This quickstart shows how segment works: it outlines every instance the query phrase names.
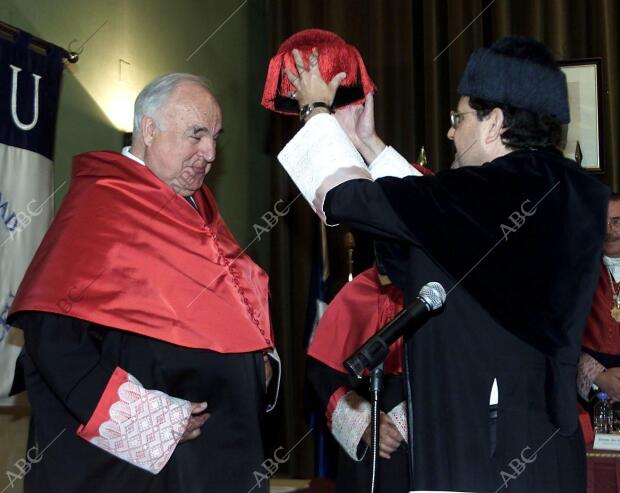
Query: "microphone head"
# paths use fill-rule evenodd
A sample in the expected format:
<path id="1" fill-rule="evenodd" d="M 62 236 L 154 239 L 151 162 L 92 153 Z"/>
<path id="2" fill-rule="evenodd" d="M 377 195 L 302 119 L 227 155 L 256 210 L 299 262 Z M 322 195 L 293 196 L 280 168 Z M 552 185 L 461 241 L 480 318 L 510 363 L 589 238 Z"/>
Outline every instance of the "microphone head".
<path id="1" fill-rule="evenodd" d="M 429 282 L 421 288 L 418 297 L 424 301 L 428 305 L 430 310 L 435 310 L 441 307 L 445 302 L 446 298 L 446 294 L 445 290 L 441 284 L 437 282 Z"/>

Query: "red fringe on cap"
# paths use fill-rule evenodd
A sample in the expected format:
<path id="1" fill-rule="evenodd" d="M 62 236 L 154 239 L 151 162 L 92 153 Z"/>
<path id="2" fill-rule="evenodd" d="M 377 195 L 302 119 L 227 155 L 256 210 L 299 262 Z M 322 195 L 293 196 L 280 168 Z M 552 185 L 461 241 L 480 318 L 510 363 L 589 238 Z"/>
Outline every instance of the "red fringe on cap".
<path id="1" fill-rule="evenodd" d="M 341 83 L 334 102 L 334 106 L 345 106 L 361 102 L 368 93 L 376 91 L 376 86 L 368 74 L 362 58 L 357 49 L 332 32 L 318 29 L 309 29 L 299 32 L 288 38 L 280 47 L 277 53 L 270 61 L 261 104 L 269 110 L 284 114 L 298 115 L 297 101 L 289 97 L 295 89 L 284 73 L 284 67 L 297 74 L 292 52 L 295 48 L 299 50 L 307 66 L 307 60 L 313 48 L 317 48 L 319 55 L 319 69 L 324 80 L 329 82 L 337 73 L 346 72 L 347 76 Z M 356 91 L 350 91 L 346 89 L 359 89 Z"/>

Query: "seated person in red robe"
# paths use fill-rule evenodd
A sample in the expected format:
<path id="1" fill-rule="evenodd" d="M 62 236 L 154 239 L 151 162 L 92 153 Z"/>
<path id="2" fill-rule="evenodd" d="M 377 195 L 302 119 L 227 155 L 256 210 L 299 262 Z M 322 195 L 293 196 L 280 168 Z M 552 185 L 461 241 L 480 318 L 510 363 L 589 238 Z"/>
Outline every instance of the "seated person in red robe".
<path id="1" fill-rule="evenodd" d="M 579 394 L 585 401 L 590 400 L 599 389 L 607 394 L 613 402 L 620 402 L 620 194 L 613 194 L 609 202 L 607 234 L 604 243 L 600 269 L 600 275 L 583 338 L 581 355 L 579 360 L 577 381 Z"/>

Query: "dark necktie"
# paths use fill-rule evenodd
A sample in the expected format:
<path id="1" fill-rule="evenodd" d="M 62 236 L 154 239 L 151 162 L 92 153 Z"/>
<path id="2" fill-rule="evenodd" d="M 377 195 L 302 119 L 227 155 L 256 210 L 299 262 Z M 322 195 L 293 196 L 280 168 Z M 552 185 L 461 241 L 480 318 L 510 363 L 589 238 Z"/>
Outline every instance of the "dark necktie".
<path id="1" fill-rule="evenodd" d="M 197 206 L 194 200 L 191 196 L 185 196 L 185 198 L 195 210 L 197 210 Z"/>

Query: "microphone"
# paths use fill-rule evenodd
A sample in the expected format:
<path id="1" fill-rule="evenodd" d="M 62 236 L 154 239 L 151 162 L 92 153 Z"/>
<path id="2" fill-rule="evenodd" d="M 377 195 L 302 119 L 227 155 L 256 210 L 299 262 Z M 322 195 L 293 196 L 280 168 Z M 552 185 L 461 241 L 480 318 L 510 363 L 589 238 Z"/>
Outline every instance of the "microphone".
<path id="1" fill-rule="evenodd" d="M 391 321 L 378 332 L 370 338 L 343 363 L 346 369 L 360 380 L 365 369 L 371 370 L 384 361 L 388 354 L 390 345 L 413 328 L 418 329 L 427 321 L 431 312 L 442 307 L 446 298 L 446 293 L 442 285 L 436 282 L 430 282 L 422 287 L 416 299 L 405 308 Z"/>

